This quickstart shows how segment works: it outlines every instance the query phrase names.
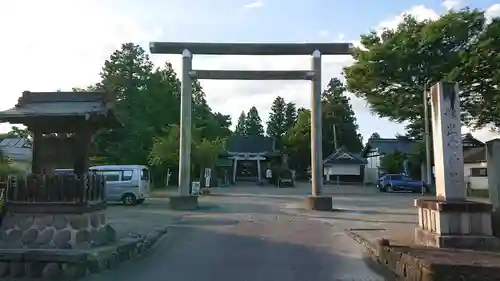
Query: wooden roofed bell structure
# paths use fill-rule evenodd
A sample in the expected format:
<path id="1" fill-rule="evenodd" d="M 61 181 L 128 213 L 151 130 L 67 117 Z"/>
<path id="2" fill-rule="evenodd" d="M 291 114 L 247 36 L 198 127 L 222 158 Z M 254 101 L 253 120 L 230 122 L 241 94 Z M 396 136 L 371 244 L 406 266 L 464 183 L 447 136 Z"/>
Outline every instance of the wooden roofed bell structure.
<path id="1" fill-rule="evenodd" d="M 10 183 L 6 199 L 6 204 L 14 206 L 26 202 L 52 203 L 43 206 L 52 206 L 57 203 L 67 203 L 72 202 L 81 205 L 88 201 L 104 201 L 104 183 L 95 175 L 88 174 L 91 137 L 100 128 L 115 128 L 123 126 L 114 113 L 114 97 L 108 93 L 92 92 L 34 92 L 24 91 L 14 108 L 0 112 L 0 122 L 8 122 L 14 124 L 23 124 L 32 132 L 33 142 L 31 173 L 24 182 L 17 180 L 16 184 Z M 74 175 L 54 175 L 55 168 L 74 168 Z M 41 210 L 39 205 L 37 211 Z M 57 185 L 62 185 L 59 189 Z"/>

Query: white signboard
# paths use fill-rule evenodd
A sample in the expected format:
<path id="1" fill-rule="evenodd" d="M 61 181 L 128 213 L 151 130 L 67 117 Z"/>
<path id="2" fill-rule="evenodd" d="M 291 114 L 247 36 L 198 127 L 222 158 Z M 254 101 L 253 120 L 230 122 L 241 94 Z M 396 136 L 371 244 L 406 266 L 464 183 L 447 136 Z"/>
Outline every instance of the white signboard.
<path id="1" fill-rule="evenodd" d="M 205 168 L 205 178 L 210 177 L 211 173 L 211 169 L 209 168 Z"/>
<path id="2" fill-rule="evenodd" d="M 199 181 L 195 181 L 193 182 L 192 183 L 192 192 L 191 190 L 192 195 L 198 195 L 200 192 L 200 183 Z"/>
<path id="3" fill-rule="evenodd" d="M 209 168 L 205 168 L 205 187 L 210 187 L 211 171 L 211 169 Z"/>

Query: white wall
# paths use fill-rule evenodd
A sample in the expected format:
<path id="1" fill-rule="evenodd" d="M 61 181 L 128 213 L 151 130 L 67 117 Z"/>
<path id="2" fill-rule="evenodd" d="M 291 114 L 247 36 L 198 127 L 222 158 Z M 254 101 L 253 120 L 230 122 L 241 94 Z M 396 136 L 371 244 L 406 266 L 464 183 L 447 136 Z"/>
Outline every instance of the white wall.
<path id="1" fill-rule="evenodd" d="M 382 156 L 380 156 L 377 150 L 376 150 L 367 154 L 366 158 L 367 162 L 365 166 L 364 173 L 364 182 L 366 183 L 373 184 L 377 184 L 379 179 L 379 173 L 380 161 Z"/>
<path id="2" fill-rule="evenodd" d="M 488 167 L 486 162 L 481 162 L 483 163 L 465 163 L 464 166 L 464 180 L 466 187 L 469 182 L 469 186 L 473 189 L 488 189 L 488 179 L 486 176 L 482 177 L 474 177 L 470 176 L 470 169 L 473 168 L 484 168 Z"/>
<path id="3" fill-rule="evenodd" d="M 332 165 L 334 166 L 326 167 L 324 169 L 324 175 L 360 175 L 360 165 Z"/>

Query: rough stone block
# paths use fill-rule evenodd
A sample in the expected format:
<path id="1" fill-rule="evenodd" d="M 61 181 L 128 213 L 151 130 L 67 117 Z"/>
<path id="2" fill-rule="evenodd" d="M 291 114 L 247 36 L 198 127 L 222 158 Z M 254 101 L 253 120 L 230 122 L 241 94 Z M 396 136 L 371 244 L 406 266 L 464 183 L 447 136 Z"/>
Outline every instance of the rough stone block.
<path id="1" fill-rule="evenodd" d="M 1 262 L 0 263 L 0 278 L 4 278 L 8 276 L 9 275 L 9 271 L 10 267 L 9 262 L 3 261 Z"/>
<path id="2" fill-rule="evenodd" d="M 42 277 L 42 274 L 45 267 L 45 263 L 39 262 L 32 262 L 30 261 L 25 263 L 25 275 L 28 277 L 33 278 L 37 278 Z"/>
<path id="3" fill-rule="evenodd" d="M 101 227 L 99 215 L 100 214 L 94 213 L 90 215 L 90 223 L 93 228 L 98 228 L 100 225 Z"/>
<path id="4" fill-rule="evenodd" d="M 66 217 L 67 216 L 62 215 L 58 215 L 54 217 L 54 220 L 53 225 L 56 230 L 60 230 L 64 229 L 68 227 L 68 221 Z"/>
<path id="5" fill-rule="evenodd" d="M 37 238 L 35 242 L 35 244 L 41 245 L 45 245 L 49 244 L 52 240 L 53 236 L 54 238 L 55 230 L 52 228 L 45 228 L 45 229 L 41 231 Z"/>
<path id="6" fill-rule="evenodd" d="M 137 238 L 127 238 L 125 239 L 121 239 L 121 240 L 117 242 L 117 250 L 119 258 L 119 259 L 123 261 L 132 258 L 133 254 L 136 250 L 136 244 L 141 240 Z"/>
<path id="7" fill-rule="evenodd" d="M 64 263 L 62 266 L 62 275 L 64 279 L 69 280 L 73 280 L 85 277 L 87 274 L 87 269 L 85 264 L 83 263 Z"/>
<path id="8" fill-rule="evenodd" d="M 21 242 L 24 244 L 30 244 L 35 243 L 38 237 L 38 230 L 34 228 L 31 228 L 24 233 L 21 239 Z"/>
<path id="9" fill-rule="evenodd" d="M 304 206 L 306 210 L 325 211 L 332 211 L 333 207 L 332 198 L 328 196 L 309 196 L 304 199 Z"/>
<path id="10" fill-rule="evenodd" d="M 102 247 L 91 249 L 87 251 L 87 267 L 91 273 L 97 273 L 109 269 L 110 266 L 114 266 L 114 262 L 118 260 L 118 251 L 116 246 L 102 246 Z"/>
<path id="11" fill-rule="evenodd" d="M 58 232 L 54 237 L 53 241 L 58 248 L 63 249 L 67 249 L 68 245 L 70 245 L 71 237 L 71 231 L 67 229 L 66 229 Z"/>
<path id="12" fill-rule="evenodd" d="M 18 227 L 22 230 L 24 231 L 29 229 L 30 228 L 34 225 L 34 216 L 32 215 L 22 215 L 24 216 L 19 216 L 18 221 Z"/>
<path id="13" fill-rule="evenodd" d="M 44 268 L 42 272 L 42 278 L 46 280 L 56 280 L 56 279 L 61 277 L 62 275 L 62 270 L 60 264 L 52 262 L 53 263 L 47 263 Z"/>
<path id="14" fill-rule="evenodd" d="M 83 229 L 85 229 L 89 227 L 90 223 L 89 215 L 87 214 L 83 214 L 79 215 L 75 215 L 71 217 L 70 222 L 71 227 L 78 230 Z"/>
<path id="15" fill-rule="evenodd" d="M 5 229 L 9 229 L 14 228 L 17 224 L 17 218 L 11 214 L 9 213 L 3 217 L 1 226 Z"/>
<path id="16" fill-rule="evenodd" d="M 34 223 L 37 229 L 43 230 L 44 229 L 53 225 L 54 221 L 54 216 L 50 215 L 38 215 L 40 216 L 36 216 L 35 219 Z"/>
<path id="17" fill-rule="evenodd" d="M 10 277 L 18 278 L 24 276 L 25 274 L 25 268 L 24 263 L 19 261 L 20 262 L 11 262 L 9 263 L 10 267 L 9 266 Z"/>
<path id="18" fill-rule="evenodd" d="M 193 210 L 198 209 L 198 197 L 189 195 L 190 196 L 173 196 L 169 198 L 169 207 L 174 210 Z"/>
<path id="19" fill-rule="evenodd" d="M 15 229 L 11 229 L 7 231 L 7 236 L 5 242 L 10 243 L 16 242 L 20 240 L 23 234 L 21 230 Z"/>

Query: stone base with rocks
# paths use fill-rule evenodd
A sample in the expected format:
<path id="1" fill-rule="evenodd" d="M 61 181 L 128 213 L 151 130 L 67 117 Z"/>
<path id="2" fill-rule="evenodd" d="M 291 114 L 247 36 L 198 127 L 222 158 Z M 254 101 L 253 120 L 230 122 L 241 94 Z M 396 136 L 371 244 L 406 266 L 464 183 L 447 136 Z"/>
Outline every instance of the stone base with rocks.
<path id="1" fill-rule="evenodd" d="M 167 232 L 166 228 L 157 228 L 144 236 L 134 235 L 111 242 L 106 245 L 85 249 L 81 248 L 67 249 L 48 249 L 38 248 L 0 249 L 0 280 L 4 279 L 29 278 L 47 280 L 73 280 L 84 277 L 90 274 L 99 273 L 114 268 L 121 262 L 138 257 L 153 245 L 161 237 Z"/>
<path id="2" fill-rule="evenodd" d="M 88 249 L 105 245 L 116 240 L 116 235 L 114 230 L 110 225 L 106 223 L 106 215 L 102 212 L 91 212 L 93 213 L 73 214 L 36 214 L 14 213 L 7 213 L 3 219 L 0 229 L 0 249 Z"/>
<path id="3" fill-rule="evenodd" d="M 454 281 L 458 280 L 467 281 L 488 281 L 499 280 L 500 272 L 500 253 L 496 252 L 475 251 L 460 249 L 435 248 L 407 245 L 399 245 L 393 244 L 387 239 L 380 239 L 375 242 L 371 242 L 360 235 L 351 231 L 347 231 L 347 234 L 365 247 L 370 257 L 390 270 L 400 278 L 397 280 L 414 281 Z"/>

